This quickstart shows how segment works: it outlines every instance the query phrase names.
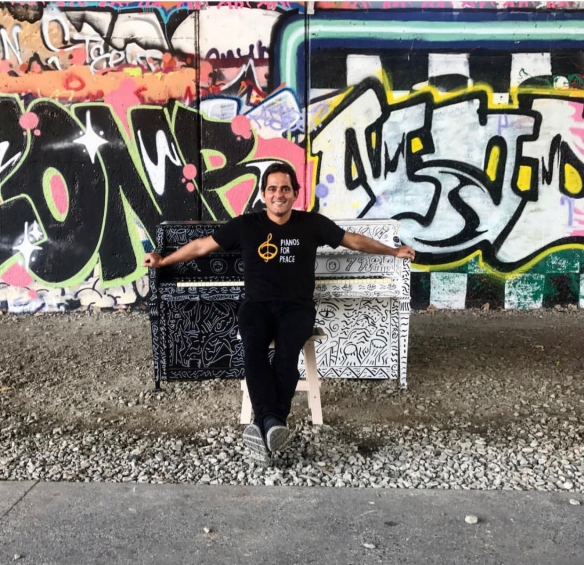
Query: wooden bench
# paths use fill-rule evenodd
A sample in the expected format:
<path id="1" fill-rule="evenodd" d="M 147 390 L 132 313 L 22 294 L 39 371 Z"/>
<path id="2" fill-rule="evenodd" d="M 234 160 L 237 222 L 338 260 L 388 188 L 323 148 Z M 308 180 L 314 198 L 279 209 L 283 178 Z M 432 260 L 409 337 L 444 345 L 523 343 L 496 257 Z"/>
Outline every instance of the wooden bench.
<path id="1" fill-rule="evenodd" d="M 315 327 L 312 334 L 305 343 L 302 349 L 306 371 L 306 378 L 299 380 L 296 388 L 296 392 L 307 392 L 308 404 L 311 411 L 313 425 L 322 425 L 323 421 L 320 394 L 320 384 L 316 362 L 315 347 L 314 345 L 315 341 L 321 342 L 326 340 L 326 336 L 321 328 Z M 245 379 L 241 380 L 242 400 L 241 417 L 240 421 L 243 425 L 251 423 L 251 419 L 252 407 Z M 270 348 L 275 347 L 272 341 Z"/>

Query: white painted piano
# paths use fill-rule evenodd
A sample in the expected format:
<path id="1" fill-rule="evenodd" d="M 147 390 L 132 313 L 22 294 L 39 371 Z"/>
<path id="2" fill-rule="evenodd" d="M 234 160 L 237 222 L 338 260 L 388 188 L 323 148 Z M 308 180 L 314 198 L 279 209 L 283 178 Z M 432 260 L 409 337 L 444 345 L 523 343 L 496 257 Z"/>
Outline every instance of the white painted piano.
<path id="1" fill-rule="evenodd" d="M 340 247 L 335 250 L 324 246 L 317 251 L 315 298 L 317 311 L 316 324 L 324 329 L 327 339 L 316 347 L 317 365 L 321 377 L 348 378 L 383 378 L 398 379 L 400 387 L 406 388 L 410 301 L 410 265 L 408 260 L 385 256 L 365 254 Z M 152 331 L 155 383 L 158 388 L 161 380 L 217 378 L 242 378 L 244 374 L 242 345 L 237 336 L 236 311 L 244 296 L 243 267 L 239 253 L 218 252 L 196 260 L 150 271 L 150 314 Z M 157 250 L 166 255 L 194 238 L 210 235 L 221 226 L 220 222 L 165 222 L 157 228 Z M 366 235 L 394 247 L 399 246 L 399 222 L 391 220 L 347 220 L 336 222 L 345 229 Z M 300 370 L 305 371 L 301 360 Z"/>
<path id="2" fill-rule="evenodd" d="M 326 341 L 316 347 L 317 366 L 321 377 L 350 378 L 383 378 L 398 379 L 400 388 L 407 388 L 407 363 L 410 309 L 410 261 L 389 256 L 364 254 L 341 247 L 334 249 L 323 247 L 318 250 L 316 265 L 316 277 L 315 298 L 317 312 L 316 325 L 322 327 L 327 337 Z M 335 222 L 348 231 L 363 234 L 393 247 L 400 246 L 399 234 L 400 224 L 394 220 L 347 220 Z"/>

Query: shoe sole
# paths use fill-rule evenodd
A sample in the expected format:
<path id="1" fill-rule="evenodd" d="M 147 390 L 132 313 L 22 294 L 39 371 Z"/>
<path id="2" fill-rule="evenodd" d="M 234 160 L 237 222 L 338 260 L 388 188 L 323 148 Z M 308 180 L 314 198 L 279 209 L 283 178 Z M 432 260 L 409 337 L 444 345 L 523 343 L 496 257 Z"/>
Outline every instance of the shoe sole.
<path id="1" fill-rule="evenodd" d="M 270 455 L 260 429 L 257 425 L 251 424 L 244 429 L 243 436 L 243 440 L 245 445 L 249 450 L 252 458 L 258 461 L 266 463 L 270 461 Z"/>
<path id="2" fill-rule="evenodd" d="M 291 430 L 284 426 L 273 426 L 269 431 L 266 439 L 268 448 L 272 452 L 282 451 L 288 447 L 292 442 L 294 438 L 294 434 Z"/>

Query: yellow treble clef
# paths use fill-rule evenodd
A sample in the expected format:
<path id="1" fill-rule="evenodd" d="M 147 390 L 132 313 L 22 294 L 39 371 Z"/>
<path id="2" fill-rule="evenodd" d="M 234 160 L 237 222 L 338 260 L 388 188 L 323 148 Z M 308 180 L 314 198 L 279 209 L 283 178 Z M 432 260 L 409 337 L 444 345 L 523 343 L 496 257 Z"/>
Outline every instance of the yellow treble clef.
<path id="1" fill-rule="evenodd" d="M 267 238 L 267 240 L 261 244 L 258 248 L 258 253 L 260 257 L 264 259 L 265 262 L 267 262 L 275 257 L 278 253 L 278 248 L 275 244 L 269 243 L 272 239 L 272 234 L 270 233 Z"/>

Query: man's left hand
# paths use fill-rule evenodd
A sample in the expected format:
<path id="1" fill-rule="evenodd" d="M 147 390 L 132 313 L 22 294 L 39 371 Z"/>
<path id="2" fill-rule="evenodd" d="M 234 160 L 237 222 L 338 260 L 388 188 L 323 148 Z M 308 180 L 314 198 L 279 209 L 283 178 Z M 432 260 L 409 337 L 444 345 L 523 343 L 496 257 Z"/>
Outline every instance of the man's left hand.
<path id="1" fill-rule="evenodd" d="M 409 259 L 413 261 L 415 258 L 415 251 L 410 247 L 406 245 L 403 245 L 398 248 L 397 249 L 396 257 L 401 258 L 405 258 Z"/>

